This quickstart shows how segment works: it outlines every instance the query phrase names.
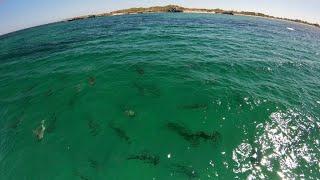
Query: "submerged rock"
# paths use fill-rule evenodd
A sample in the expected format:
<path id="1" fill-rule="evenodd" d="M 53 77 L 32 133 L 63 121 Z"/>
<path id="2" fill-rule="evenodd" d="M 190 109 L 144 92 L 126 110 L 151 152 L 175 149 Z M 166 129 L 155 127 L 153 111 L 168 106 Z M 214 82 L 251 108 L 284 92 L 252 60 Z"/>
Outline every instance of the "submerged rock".
<path id="1" fill-rule="evenodd" d="M 39 141 L 43 139 L 45 130 L 46 128 L 44 124 L 45 122 L 45 120 L 42 120 L 40 125 L 34 130 L 33 129 L 33 133 L 34 133 L 36 137 Z"/>

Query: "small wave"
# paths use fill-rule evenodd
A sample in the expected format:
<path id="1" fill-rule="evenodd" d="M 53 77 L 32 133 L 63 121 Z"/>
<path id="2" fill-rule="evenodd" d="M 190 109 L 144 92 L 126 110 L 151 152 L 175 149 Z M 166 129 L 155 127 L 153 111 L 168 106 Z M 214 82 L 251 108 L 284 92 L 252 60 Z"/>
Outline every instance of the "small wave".
<path id="1" fill-rule="evenodd" d="M 295 29 L 290 27 L 287 27 L 287 29 L 291 31 L 295 31 Z"/>

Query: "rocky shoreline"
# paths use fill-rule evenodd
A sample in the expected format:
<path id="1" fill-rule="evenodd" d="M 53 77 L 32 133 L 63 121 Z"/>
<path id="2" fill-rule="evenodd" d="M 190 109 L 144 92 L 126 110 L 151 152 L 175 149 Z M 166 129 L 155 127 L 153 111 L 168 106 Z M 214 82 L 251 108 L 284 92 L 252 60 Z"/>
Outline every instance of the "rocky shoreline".
<path id="1" fill-rule="evenodd" d="M 288 21 L 293 22 L 314 26 L 320 28 L 320 25 L 316 23 L 312 23 L 305 21 L 297 19 L 293 19 L 277 17 L 261 13 L 245 11 L 229 11 L 221 9 L 207 9 L 191 8 L 187 8 L 175 5 L 169 5 L 167 6 L 157 6 L 146 8 L 133 8 L 114 11 L 107 13 L 98 14 L 92 15 L 80 16 L 65 20 L 68 21 L 72 21 L 84 19 L 85 19 L 108 16 L 125 15 L 135 14 L 156 13 L 196 13 L 217 14 L 222 14 L 233 15 L 248 16 L 261 17 Z"/>

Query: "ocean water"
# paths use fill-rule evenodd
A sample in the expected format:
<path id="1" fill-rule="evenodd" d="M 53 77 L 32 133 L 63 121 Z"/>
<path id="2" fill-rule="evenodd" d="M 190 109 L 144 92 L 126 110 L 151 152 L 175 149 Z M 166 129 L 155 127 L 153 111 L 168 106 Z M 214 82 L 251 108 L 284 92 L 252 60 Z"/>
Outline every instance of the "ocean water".
<path id="1" fill-rule="evenodd" d="M 35 180 L 54 179 L 206 179 L 320 179 L 320 167 L 320 29 L 290 22 L 251 17 L 220 15 L 180 14 L 143 14 L 106 17 L 50 24 L 0 36 L 0 179 L 30 179 Z"/>

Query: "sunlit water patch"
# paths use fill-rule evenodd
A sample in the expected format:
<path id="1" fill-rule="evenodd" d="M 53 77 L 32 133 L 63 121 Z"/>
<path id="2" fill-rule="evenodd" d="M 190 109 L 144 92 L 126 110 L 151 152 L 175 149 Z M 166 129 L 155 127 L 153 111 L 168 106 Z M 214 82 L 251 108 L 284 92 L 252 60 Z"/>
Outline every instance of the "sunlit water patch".
<path id="1" fill-rule="evenodd" d="M 266 179 L 270 173 L 275 173 L 283 179 L 311 179 L 316 178 L 319 173 L 319 152 L 320 148 L 319 139 L 319 130 L 320 124 L 318 120 L 307 114 L 303 114 L 295 110 L 280 111 L 271 113 L 270 120 L 263 124 L 258 124 L 256 127 L 258 132 L 255 136 L 254 145 L 246 142 L 241 143 L 233 152 L 233 159 L 237 164 L 233 171 L 236 173 L 247 173 L 249 179 Z M 304 172 L 308 172 L 309 176 L 305 176 Z"/>

